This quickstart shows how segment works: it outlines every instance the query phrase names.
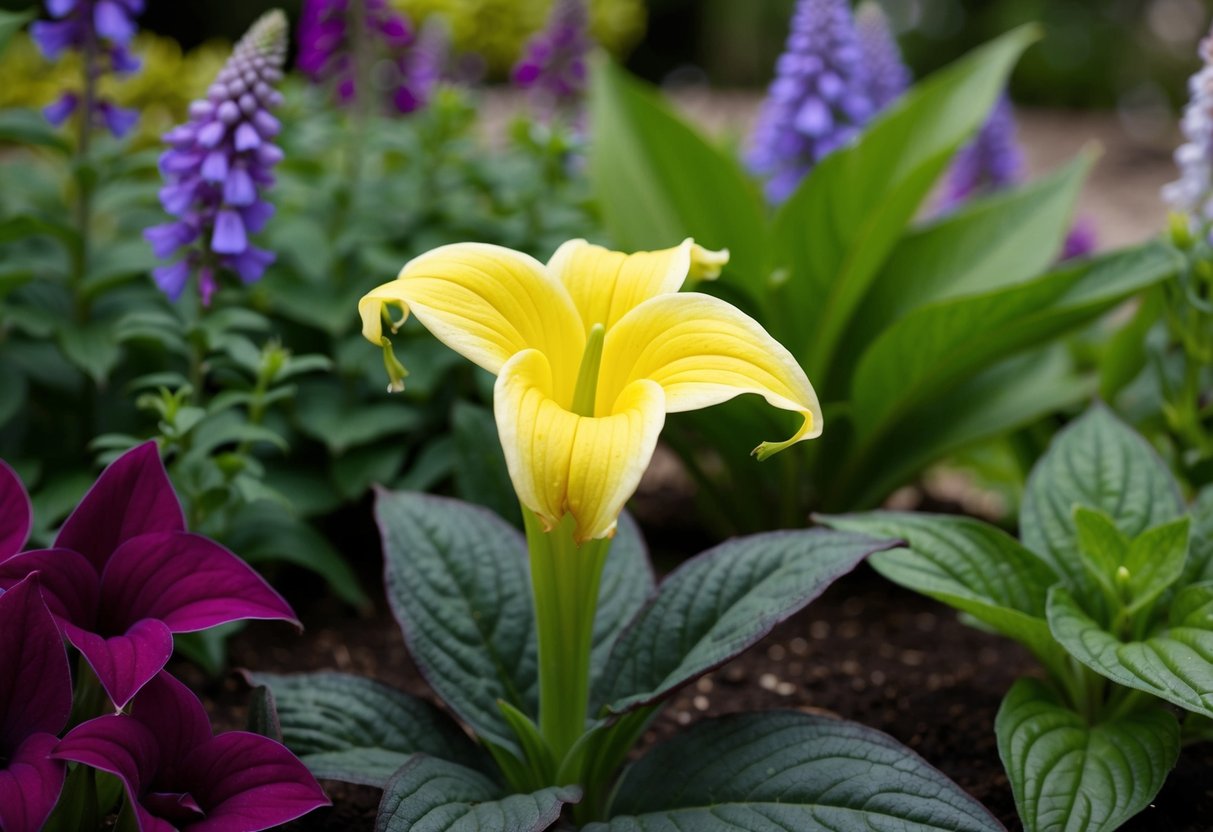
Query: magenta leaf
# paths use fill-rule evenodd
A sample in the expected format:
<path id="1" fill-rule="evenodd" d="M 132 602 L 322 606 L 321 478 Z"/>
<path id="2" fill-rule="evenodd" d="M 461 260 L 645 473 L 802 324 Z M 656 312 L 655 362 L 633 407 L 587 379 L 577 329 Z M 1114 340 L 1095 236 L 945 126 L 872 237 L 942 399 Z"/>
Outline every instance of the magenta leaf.
<path id="1" fill-rule="evenodd" d="M 184 531 L 185 523 L 180 504 L 168 478 L 154 442 L 147 442 L 122 455 L 104 471 L 62 527 L 55 542 L 56 548 L 67 548 L 82 553 L 100 573 L 110 556 L 122 543 L 136 536 L 152 532 Z"/>
<path id="2" fill-rule="evenodd" d="M 33 573 L 37 573 L 43 599 L 53 616 L 90 628 L 96 619 L 100 579 L 93 567 L 82 555 L 68 549 L 48 549 L 23 552 L 0 562 L 0 589 L 7 589 Z"/>
<path id="3" fill-rule="evenodd" d="M 163 622 L 153 619 L 144 619 L 135 623 L 121 635 L 105 637 L 66 622 L 63 627 L 65 636 L 83 655 L 95 673 L 102 686 L 117 708 L 123 708 L 147 682 L 163 669 L 171 656 L 173 648 L 172 633 Z"/>
<path id="4" fill-rule="evenodd" d="M 42 599 L 37 579 L 32 577 L 17 584 L 0 596 L 0 761 L 10 757 L 28 737 L 38 733 L 57 734 L 64 727 L 71 710 L 71 682 L 66 653 L 56 624 Z"/>
<path id="5" fill-rule="evenodd" d="M 102 626 L 117 630 L 138 619 L 148 618 L 162 620 L 172 632 L 191 632 L 242 619 L 280 619 L 298 624 L 289 605 L 248 565 L 222 546 L 200 535 L 179 532 L 142 535 L 127 541 L 114 553 L 102 575 L 101 592 L 104 603 Z"/>
<path id="6" fill-rule="evenodd" d="M 0 828 L 6 832 L 38 832 L 53 809 L 59 797 L 65 778 L 65 765 L 49 756 L 59 741 L 53 734 L 37 733 L 26 738 L 9 758 L 6 767 L 0 770 Z"/>
<path id="7" fill-rule="evenodd" d="M 32 521 L 32 511 L 28 496 L 18 476 L 8 465 L 0 460 L 0 562 L 21 550 L 27 541 Z"/>

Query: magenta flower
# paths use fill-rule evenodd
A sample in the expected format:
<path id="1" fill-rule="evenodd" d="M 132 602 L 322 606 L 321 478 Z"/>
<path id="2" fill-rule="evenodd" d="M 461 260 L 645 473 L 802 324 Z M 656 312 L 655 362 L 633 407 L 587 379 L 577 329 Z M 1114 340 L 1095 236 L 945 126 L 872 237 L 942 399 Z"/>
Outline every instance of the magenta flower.
<path id="1" fill-rule="evenodd" d="M 153 442 L 130 450 L 108 467 L 66 522 L 50 549 L 20 552 L 0 549 L 0 588 L 10 587 L 34 572 L 39 573 L 44 597 L 65 638 L 81 652 L 116 707 L 121 708 L 166 665 L 173 651 L 173 633 L 193 632 L 241 619 L 276 619 L 298 624 L 288 604 L 248 565 L 211 539 L 186 531 L 182 511 Z M 11 529 L 0 533 L 0 539 L 12 541 L 25 522 L 6 519 Z M 3 514 L 11 515 L 8 497 Z"/>
<path id="2" fill-rule="evenodd" d="M 575 108 L 584 97 L 588 83 L 587 55 L 594 44 L 589 33 L 589 13 L 584 0 L 556 0 L 544 29 L 531 38 L 525 48 L 524 54 L 513 70 L 512 77 L 516 86 L 529 91 L 539 106 L 554 111 L 566 111 Z"/>
<path id="3" fill-rule="evenodd" d="M 7 832 L 38 832 L 56 804 L 65 778 L 64 765 L 50 756 L 69 717 L 72 701 L 71 679 L 66 654 L 56 625 L 40 595 L 36 577 L 16 583 L 8 592 L 0 593 L 0 830 Z M 13 525 L 8 523 L 12 498 L 26 499 L 20 483 L 8 468 L 0 464 L 0 509 L 6 513 L 0 521 L 0 546 L 7 546 Z"/>
<path id="4" fill-rule="evenodd" d="M 117 776 L 123 783 L 141 832 L 168 832 L 192 830 L 211 832 L 255 832 L 283 824 L 330 803 L 312 775 L 288 749 L 269 738 L 245 732 L 231 732 L 213 735 L 207 715 L 196 695 L 169 674 L 162 671 L 134 697 L 128 714 L 106 715 L 84 723 L 71 730 L 52 753 L 56 760 L 76 762 Z"/>

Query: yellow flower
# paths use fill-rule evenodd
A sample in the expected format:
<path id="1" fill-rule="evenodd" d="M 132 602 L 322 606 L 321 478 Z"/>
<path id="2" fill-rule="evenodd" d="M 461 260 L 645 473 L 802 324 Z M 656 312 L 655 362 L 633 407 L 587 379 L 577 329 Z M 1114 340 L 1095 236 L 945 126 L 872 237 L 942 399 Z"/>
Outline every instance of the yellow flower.
<path id="1" fill-rule="evenodd" d="M 497 246 L 469 243 L 440 247 L 407 263 L 396 279 L 371 291 L 358 303 L 365 338 L 384 348 L 395 381 L 403 376 L 382 330 L 384 320 L 391 322 L 389 306 L 412 314 L 443 343 L 498 377 L 494 395 L 495 415 L 511 478 L 522 504 L 535 513 L 549 530 L 571 513 L 577 542 L 612 536 L 622 506 L 634 492 L 652 456 L 666 413 L 705 408 L 744 393 L 759 393 L 772 406 L 802 414 L 803 426 L 787 441 L 762 444 L 754 451 L 761 459 L 822 432 L 822 417 L 816 394 L 797 361 L 754 320 L 726 302 L 710 295 L 679 291 L 687 278 L 714 278 L 727 261 L 728 252 L 711 252 L 688 240 L 673 249 L 624 255 L 576 239 L 561 246 L 546 266 L 527 255 Z"/>

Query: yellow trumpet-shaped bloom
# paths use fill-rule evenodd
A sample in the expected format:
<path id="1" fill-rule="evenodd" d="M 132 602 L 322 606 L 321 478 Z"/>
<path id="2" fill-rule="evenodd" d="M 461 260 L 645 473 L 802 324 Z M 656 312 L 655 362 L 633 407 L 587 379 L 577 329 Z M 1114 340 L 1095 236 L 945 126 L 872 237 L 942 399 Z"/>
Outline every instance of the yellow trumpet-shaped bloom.
<path id="1" fill-rule="evenodd" d="M 761 444 L 755 451 L 760 459 L 822 432 L 822 415 L 814 389 L 795 359 L 754 320 L 718 297 L 680 290 L 687 278 L 714 279 L 727 261 L 728 253 L 706 250 L 689 239 L 672 249 L 623 255 L 577 239 L 560 246 L 546 266 L 523 253 L 475 242 L 443 246 L 409 261 L 396 279 L 363 296 L 359 304 L 364 336 L 374 344 L 389 346 L 382 329 L 392 307 L 402 312 L 393 329 L 410 313 L 450 348 L 497 376 L 494 397 L 495 416 L 512 481 L 522 503 L 550 529 L 571 513 L 577 542 L 611 536 L 624 503 L 634 492 L 652 456 L 666 413 L 705 408 L 744 393 L 761 394 L 771 406 L 803 415 L 802 427 L 787 441 Z"/>

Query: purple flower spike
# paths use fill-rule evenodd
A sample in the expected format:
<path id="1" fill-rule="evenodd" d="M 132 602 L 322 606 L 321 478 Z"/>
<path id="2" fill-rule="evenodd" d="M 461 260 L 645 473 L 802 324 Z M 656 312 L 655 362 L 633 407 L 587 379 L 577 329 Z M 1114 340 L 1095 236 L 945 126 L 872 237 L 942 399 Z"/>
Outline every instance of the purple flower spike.
<path id="1" fill-rule="evenodd" d="M 205 537 L 186 532 L 181 509 L 153 443 L 146 443 L 121 456 L 104 472 L 61 529 L 53 548 L 0 556 L 0 589 L 38 572 L 46 602 L 65 638 L 83 654 L 116 707 L 121 708 L 166 665 L 172 653 L 174 633 L 192 632 L 243 619 L 284 620 L 299 625 L 289 606 L 254 570 L 229 551 Z"/>
<path id="2" fill-rule="evenodd" d="M 175 678 L 161 671 L 132 701 L 129 714 L 102 716 L 75 727 L 54 750 L 55 759 L 76 762 L 117 776 L 123 783 L 141 832 L 188 832 L 258 832 L 290 821 L 330 803 L 312 775 L 290 751 L 275 741 L 252 733 L 230 732 L 213 736 L 207 716 L 198 698 Z"/>
<path id="3" fill-rule="evenodd" d="M 67 658 L 56 624 L 43 601 L 36 577 L 29 577 L 0 594 L 0 700 L 0 828 L 6 832 L 38 832 L 59 798 L 65 776 L 64 765 L 50 756 L 58 742 L 57 735 L 66 725 L 72 705 L 71 681 Z"/>
<path id="4" fill-rule="evenodd" d="M 1024 178 L 1025 164 L 1017 138 L 1017 127 L 1010 99 L 1004 95 L 998 102 L 977 137 L 960 151 L 954 159 L 947 185 L 945 204 L 951 208 L 973 197 L 992 193 L 1019 183 Z"/>
<path id="5" fill-rule="evenodd" d="M 273 259 L 273 254 L 253 247 L 248 236 L 260 232 L 273 209 L 259 195 L 274 182 L 271 170 L 283 157 L 282 151 L 271 142 L 281 126 L 269 111 L 280 104 L 283 96 L 273 87 L 281 79 L 286 50 L 287 24 L 284 14 L 275 10 L 258 20 L 236 47 L 205 99 L 190 106 L 190 121 L 171 130 L 164 138 L 169 147 L 159 162 L 167 184 L 161 191 L 161 206 L 180 221 L 147 228 L 143 233 L 158 258 L 179 258 L 176 263 L 153 270 L 154 282 L 173 300 L 179 299 L 192 273 L 197 275 L 198 290 L 206 305 L 217 288 L 216 265 L 236 273 L 245 284 L 259 278 Z"/>
<path id="6" fill-rule="evenodd" d="M 869 79 L 869 92 L 874 108 L 879 111 L 890 105 L 907 90 L 911 82 L 911 74 L 903 59 L 887 17 L 878 3 L 868 0 L 856 10 L 855 20 L 860 46 Z"/>
<path id="7" fill-rule="evenodd" d="M 513 81 L 517 86 L 530 92 L 538 105 L 549 112 L 570 111 L 579 106 L 584 97 L 588 81 L 587 56 L 593 44 L 589 31 L 589 16 L 585 0 L 556 0 L 544 29 L 535 35 L 526 46 L 523 56 L 513 69 Z"/>
<path id="8" fill-rule="evenodd" d="M 1187 217 L 1193 232 L 1198 233 L 1213 220 L 1213 32 L 1200 42 L 1199 50 L 1204 66 L 1189 80 L 1190 100 L 1184 111 L 1181 127 L 1185 142 L 1175 151 L 1174 158 L 1180 173 L 1179 179 L 1164 186 L 1161 197 L 1171 210 Z"/>
<path id="9" fill-rule="evenodd" d="M 826 156 L 854 139 L 879 108 L 873 100 L 870 75 L 848 0 L 799 0 L 792 18 L 786 49 L 776 65 L 776 75 L 759 115 L 747 160 L 752 171 L 766 180 L 766 191 L 769 201 L 781 202 L 789 197 L 804 177 Z"/>
<path id="10" fill-rule="evenodd" d="M 0 460 L 0 562 L 20 551 L 27 541 L 32 523 L 32 510 L 28 496 L 18 476 L 8 465 Z"/>

